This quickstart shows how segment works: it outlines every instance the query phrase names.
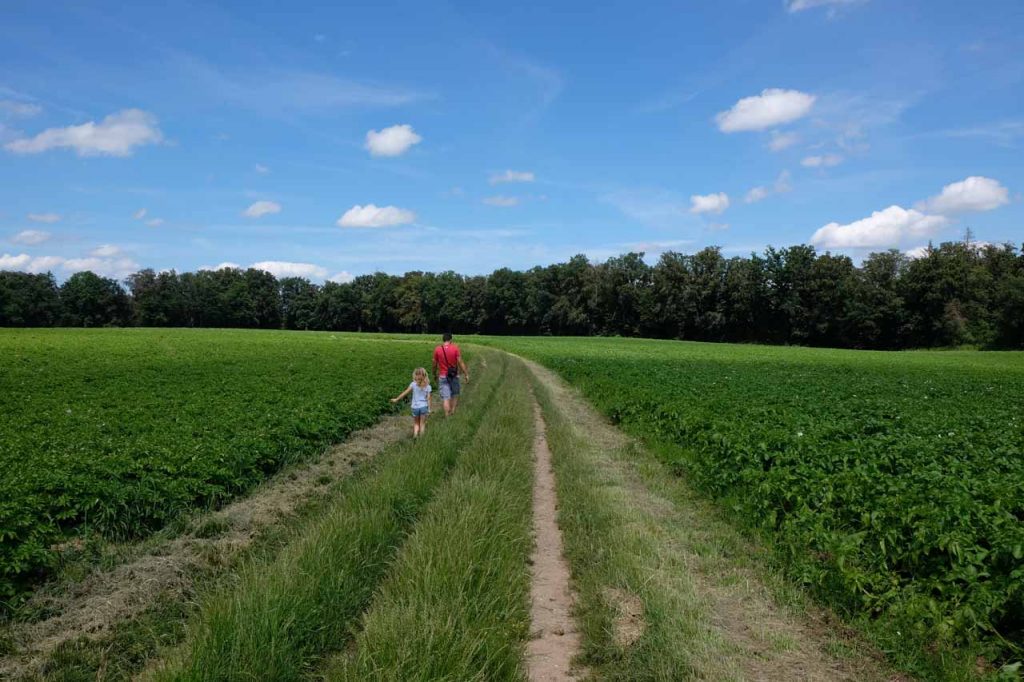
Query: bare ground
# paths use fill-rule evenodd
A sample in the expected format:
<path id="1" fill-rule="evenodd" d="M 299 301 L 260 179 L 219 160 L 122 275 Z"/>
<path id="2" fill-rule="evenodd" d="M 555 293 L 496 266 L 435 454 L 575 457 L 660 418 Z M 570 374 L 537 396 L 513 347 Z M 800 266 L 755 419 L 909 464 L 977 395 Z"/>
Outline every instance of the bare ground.
<path id="1" fill-rule="evenodd" d="M 545 425 L 539 404 L 535 403 L 535 440 L 534 444 L 535 470 L 533 497 L 533 524 L 536 544 L 532 555 L 531 618 L 534 637 L 527 645 L 528 678 L 533 682 L 569 680 L 574 677 L 571 670 L 572 659 L 579 651 L 581 638 L 572 616 L 574 598 L 570 588 L 570 573 L 563 551 L 562 535 L 557 523 L 557 503 L 554 474 L 551 463 L 551 455 L 545 435 Z"/>
<path id="2" fill-rule="evenodd" d="M 718 653 L 727 659 L 713 662 L 700 678 L 736 677 L 747 680 L 781 681 L 800 680 L 907 680 L 887 668 L 883 656 L 856 636 L 831 613 L 798 598 L 796 606 L 779 603 L 780 583 L 752 568 L 750 558 L 765 553 L 754 541 L 742 537 L 681 480 L 670 475 L 641 445 L 611 425 L 576 392 L 551 371 L 528 360 L 527 365 L 554 396 L 554 404 L 563 411 L 577 430 L 601 449 L 616 454 L 602 458 L 602 465 L 617 469 L 615 478 L 624 482 L 630 502 L 656 520 L 686 568 L 686 575 L 678 575 L 673 579 L 690 582 L 706 615 L 706 627 L 718 635 L 723 645 Z M 643 633 L 643 606 L 637 598 L 628 594 L 605 595 L 617 610 L 616 639 L 633 642 Z"/>
<path id="3" fill-rule="evenodd" d="M 354 433 L 345 442 L 329 449 L 316 461 L 282 472 L 244 497 L 218 511 L 197 517 L 183 535 L 162 541 L 142 543 L 127 550 L 127 560 L 107 570 L 95 570 L 78 582 L 44 586 L 32 597 L 25 611 L 52 614 L 34 622 L 11 624 L 3 634 L 14 646 L 16 652 L 0 659 L 0 679 L 11 679 L 36 673 L 49 654 L 65 643 L 82 637 L 100 637 L 162 599 L 187 599 L 193 592 L 195 579 L 213 566 L 226 566 L 264 532 L 292 518 L 301 506 L 331 484 L 348 475 L 360 461 L 368 459 L 405 435 L 408 419 L 391 415 L 372 427 Z"/>

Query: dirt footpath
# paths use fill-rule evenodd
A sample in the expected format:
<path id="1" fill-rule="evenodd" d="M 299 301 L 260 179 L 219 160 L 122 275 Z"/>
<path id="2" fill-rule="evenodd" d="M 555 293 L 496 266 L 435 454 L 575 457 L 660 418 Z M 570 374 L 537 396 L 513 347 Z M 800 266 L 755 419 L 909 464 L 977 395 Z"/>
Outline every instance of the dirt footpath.
<path id="1" fill-rule="evenodd" d="M 677 581 L 679 591 L 693 594 L 702 629 L 711 635 L 707 640 L 721 642 L 703 655 L 695 655 L 694 668 L 684 677 L 695 679 L 732 679 L 787 682 L 794 680 L 908 680 L 888 669 L 882 656 L 840 624 L 837 618 L 791 592 L 785 605 L 778 600 L 787 589 L 777 577 L 769 577 L 757 565 L 757 557 L 765 551 L 738 533 L 708 502 L 693 492 L 682 479 L 671 475 L 652 454 L 606 421 L 576 391 L 547 369 L 527 360 L 527 366 L 552 394 L 555 407 L 565 415 L 579 436 L 591 444 L 591 460 L 607 474 L 605 484 L 621 490 L 621 499 L 646 520 L 647 527 L 658 536 L 666 564 L 674 567 L 671 574 L 659 570 L 658 580 Z M 643 625 L 643 606 L 635 599 L 621 609 L 624 623 L 632 623 L 634 635 Z"/>
<path id="2" fill-rule="evenodd" d="M 531 612 L 533 639 L 528 643 L 527 652 L 528 677 L 533 682 L 554 682 L 574 678 L 570 670 L 572 659 L 579 651 L 580 635 L 571 616 L 574 600 L 570 587 L 570 574 L 568 564 L 564 556 L 562 536 L 557 523 L 557 503 L 554 474 L 545 433 L 545 425 L 540 406 L 535 402 L 535 439 L 534 444 L 535 472 L 533 498 L 533 523 L 536 546 L 532 555 Z"/>

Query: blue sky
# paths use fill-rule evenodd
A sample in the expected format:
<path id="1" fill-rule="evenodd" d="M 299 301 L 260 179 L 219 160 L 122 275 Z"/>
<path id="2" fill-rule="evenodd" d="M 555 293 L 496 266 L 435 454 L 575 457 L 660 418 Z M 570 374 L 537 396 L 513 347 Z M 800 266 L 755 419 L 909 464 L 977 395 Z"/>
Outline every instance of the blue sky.
<path id="1" fill-rule="evenodd" d="M 183 271 L 229 263 L 324 281 L 373 271 L 448 270 L 470 273 L 547 264 L 581 252 L 596 259 L 640 249 L 653 261 L 665 249 L 692 251 L 714 243 L 729 256 L 802 242 L 855 257 L 893 246 L 905 250 L 960 236 L 968 225 L 981 242 L 1024 242 L 1024 4 L 1018 0 L 723 0 L 714 2 L 328 3 L 48 3 L 4 1 L 0 26 L 0 268 L 68 274 L 86 268 L 118 278 L 142 266 Z"/>

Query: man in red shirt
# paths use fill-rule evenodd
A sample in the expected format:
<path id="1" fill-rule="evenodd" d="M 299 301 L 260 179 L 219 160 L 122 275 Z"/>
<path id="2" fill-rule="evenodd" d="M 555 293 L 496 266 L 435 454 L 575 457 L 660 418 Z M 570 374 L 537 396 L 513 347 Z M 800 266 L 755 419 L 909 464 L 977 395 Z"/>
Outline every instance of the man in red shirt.
<path id="1" fill-rule="evenodd" d="M 469 382 L 468 370 L 463 360 L 458 346 L 452 342 L 452 333 L 444 333 L 443 338 L 443 343 L 435 348 L 433 356 L 433 368 L 438 379 L 446 417 L 454 414 L 457 408 L 460 391 L 460 379 L 459 370 L 464 381 Z"/>

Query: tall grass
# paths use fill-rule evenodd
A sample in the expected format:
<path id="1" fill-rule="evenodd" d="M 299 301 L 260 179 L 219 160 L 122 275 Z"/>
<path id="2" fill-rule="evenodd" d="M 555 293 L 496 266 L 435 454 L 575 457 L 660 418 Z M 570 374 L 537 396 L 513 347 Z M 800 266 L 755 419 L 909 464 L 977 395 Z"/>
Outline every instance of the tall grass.
<path id="1" fill-rule="evenodd" d="M 506 360 L 498 355 L 489 355 L 490 371 L 475 374 L 483 379 L 457 418 L 434 424 L 419 442 L 405 441 L 385 455 L 373 472 L 344 486 L 338 500 L 271 561 L 255 561 L 241 569 L 236 581 L 201 605 L 184 646 L 150 676 L 156 680 L 297 680 L 310 672 L 324 654 L 341 648 L 348 639 L 353 622 L 366 607 L 412 525 L 463 452 L 469 448 L 483 418 L 489 413 L 495 390 L 504 380 Z"/>
<path id="2" fill-rule="evenodd" d="M 522 364 L 515 362 L 488 419 L 471 448 L 459 461 L 454 472 L 431 502 L 366 615 L 352 652 L 338 657 L 325 673 L 326 680 L 522 680 L 524 645 L 529 632 L 529 574 L 527 559 L 532 546 L 531 519 L 533 403 Z"/>

